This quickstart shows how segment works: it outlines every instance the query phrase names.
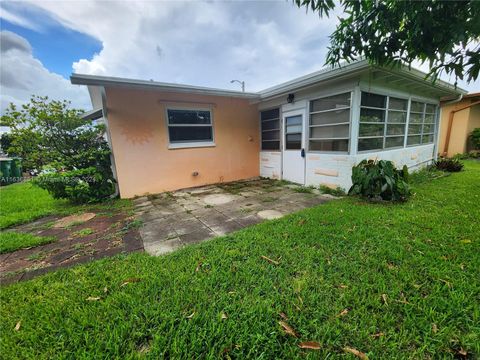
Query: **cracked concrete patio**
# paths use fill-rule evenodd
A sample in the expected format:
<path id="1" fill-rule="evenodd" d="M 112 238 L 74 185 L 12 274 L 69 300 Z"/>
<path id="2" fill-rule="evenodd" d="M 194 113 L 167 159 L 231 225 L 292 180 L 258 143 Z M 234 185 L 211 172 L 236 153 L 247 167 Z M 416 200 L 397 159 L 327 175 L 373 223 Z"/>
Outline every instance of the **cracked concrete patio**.
<path id="1" fill-rule="evenodd" d="M 143 225 L 140 229 L 145 251 L 153 255 L 158 255 L 173 251 L 183 246 L 226 234 L 269 219 L 275 219 L 296 211 L 323 203 L 334 198 L 332 195 L 322 194 L 316 189 L 306 188 L 276 180 L 266 179 L 253 180 L 205 186 L 197 188 L 146 196 L 134 199 L 138 218 L 143 221 Z"/>

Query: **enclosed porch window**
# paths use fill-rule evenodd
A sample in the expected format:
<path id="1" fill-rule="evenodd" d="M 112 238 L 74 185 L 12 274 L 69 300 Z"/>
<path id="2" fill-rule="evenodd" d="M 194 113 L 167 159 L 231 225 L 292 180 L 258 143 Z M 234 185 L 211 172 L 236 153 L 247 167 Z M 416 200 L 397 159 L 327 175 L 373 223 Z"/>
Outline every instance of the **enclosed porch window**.
<path id="1" fill-rule="evenodd" d="M 280 150 L 280 111 L 278 107 L 274 109 L 266 110 L 260 112 L 261 124 L 261 145 L 262 150 L 275 151 Z"/>
<path id="2" fill-rule="evenodd" d="M 310 102 L 309 123 L 309 151 L 336 152 L 349 152 L 350 122 L 351 92 L 340 94 L 326 97 L 314 100 Z"/>

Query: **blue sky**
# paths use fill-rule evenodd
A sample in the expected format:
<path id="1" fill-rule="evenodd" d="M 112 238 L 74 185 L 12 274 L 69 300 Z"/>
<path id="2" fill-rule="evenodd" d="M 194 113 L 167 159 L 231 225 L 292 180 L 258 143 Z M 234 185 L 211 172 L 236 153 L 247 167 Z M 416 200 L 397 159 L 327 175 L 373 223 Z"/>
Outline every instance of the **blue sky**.
<path id="1" fill-rule="evenodd" d="M 31 94 L 48 95 L 52 98 L 71 100 L 74 106 L 87 109 L 91 108 L 87 90 L 83 87 L 71 85 L 68 78 L 72 72 L 155 80 L 239 90 L 238 84 L 230 84 L 232 78 L 246 81 L 246 91 L 256 91 L 323 68 L 329 37 L 335 28 L 339 11 L 329 18 L 319 19 L 318 15 L 298 8 L 290 1 L 252 1 L 244 2 L 210 1 L 206 2 L 156 1 L 115 1 L 81 0 L 58 1 L 26 0 L 21 2 L 1 1 L 0 6 L 2 45 L 1 110 L 10 102 L 19 103 L 26 102 Z M 479 82 L 472 84 L 458 83 L 470 91 L 480 91 Z"/>
<path id="2" fill-rule="evenodd" d="M 1 30 L 7 30 L 15 33 L 25 38 L 31 44 L 33 51 L 33 56 L 41 61 L 45 67 L 67 78 L 71 75 L 73 62 L 81 58 L 90 58 L 102 49 L 102 44 L 94 38 L 76 31 L 64 27 L 51 18 L 48 26 L 39 31 L 30 29 L 11 23 L 3 19 L 0 26 Z"/>

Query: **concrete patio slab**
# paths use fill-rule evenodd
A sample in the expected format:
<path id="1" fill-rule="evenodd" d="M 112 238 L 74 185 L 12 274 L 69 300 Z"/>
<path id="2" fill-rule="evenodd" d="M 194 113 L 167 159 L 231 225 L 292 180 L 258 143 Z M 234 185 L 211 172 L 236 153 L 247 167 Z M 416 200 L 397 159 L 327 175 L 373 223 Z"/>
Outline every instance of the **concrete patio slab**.
<path id="1" fill-rule="evenodd" d="M 241 181 L 182 190 L 176 192 L 151 195 L 135 199 L 137 217 L 143 221 L 143 225 L 140 229 L 145 251 L 153 255 L 161 255 L 175 250 L 181 247 L 233 232 L 248 226 L 254 225 L 266 220 L 276 219 L 288 214 L 332 200 L 332 197 L 322 194 L 317 191 L 299 191 L 301 186 L 270 179 L 256 179 L 247 181 Z"/>

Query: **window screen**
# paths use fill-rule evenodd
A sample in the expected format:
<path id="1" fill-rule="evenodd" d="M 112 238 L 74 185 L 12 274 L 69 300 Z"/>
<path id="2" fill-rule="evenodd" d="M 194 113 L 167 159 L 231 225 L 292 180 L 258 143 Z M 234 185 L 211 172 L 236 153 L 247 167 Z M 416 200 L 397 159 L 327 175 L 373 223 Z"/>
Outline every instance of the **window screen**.
<path id="1" fill-rule="evenodd" d="M 203 142 L 213 142 L 213 132 L 211 118 L 211 112 L 208 110 L 187 110 L 167 109 L 168 117 L 168 130 L 170 143 L 180 143 Z"/>
<path id="2" fill-rule="evenodd" d="M 348 152 L 349 147 L 350 119 L 351 93 L 345 93 L 314 100 L 310 102 L 309 137 L 309 151 L 338 152 Z"/>
<path id="3" fill-rule="evenodd" d="M 262 150 L 269 150 L 271 151 L 280 150 L 280 112 L 278 108 L 274 109 L 266 110 L 260 112 L 261 126 L 261 136 Z"/>

